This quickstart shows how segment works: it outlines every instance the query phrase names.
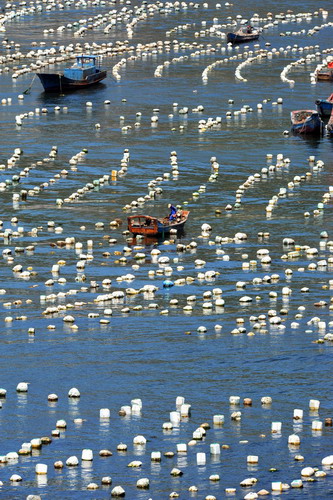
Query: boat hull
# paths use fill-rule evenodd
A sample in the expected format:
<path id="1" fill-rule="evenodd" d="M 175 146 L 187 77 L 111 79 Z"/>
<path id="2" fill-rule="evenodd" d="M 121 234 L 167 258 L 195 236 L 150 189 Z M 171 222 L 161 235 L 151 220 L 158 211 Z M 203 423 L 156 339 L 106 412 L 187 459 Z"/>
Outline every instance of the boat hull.
<path id="1" fill-rule="evenodd" d="M 184 227 L 189 215 L 189 211 L 182 210 L 180 215 L 177 219 L 170 221 L 167 216 L 163 219 L 159 219 L 154 217 L 142 215 L 137 215 L 128 217 L 128 229 L 131 233 L 135 235 L 156 236 L 161 236 L 165 234 L 169 234 L 171 230 L 181 231 Z"/>
<path id="2" fill-rule="evenodd" d="M 80 89 L 88 87 L 96 84 L 105 79 L 107 75 L 107 71 L 103 70 L 97 70 L 95 74 L 89 75 L 83 80 L 76 80 L 65 77 L 62 73 L 37 73 L 37 77 L 38 76 L 43 86 L 45 92 L 66 92 Z"/>
<path id="3" fill-rule="evenodd" d="M 293 133 L 297 134 L 308 135 L 322 135 L 324 129 L 324 125 L 317 112 L 310 110 L 300 110 L 291 112 L 291 119 L 292 125 L 291 129 Z"/>
<path id="4" fill-rule="evenodd" d="M 333 69 L 327 68 L 319 71 L 318 70 L 317 76 L 317 80 L 321 81 L 333 81 Z"/>
<path id="5" fill-rule="evenodd" d="M 332 122 L 327 124 L 326 128 L 327 134 L 331 137 L 333 137 L 333 120 Z"/>
<path id="6" fill-rule="evenodd" d="M 318 99 L 317 101 L 316 99 L 316 104 L 317 110 L 320 115 L 325 117 L 329 117 L 331 114 L 333 107 L 333 102 L 323 99 Z"/>
<path id="7" fill-rule="evenodd" d="M 236 44 L 245 43 L 257 40 L 259 39 L 259 33 L 251 34 L 243 34 L 239 33 L 235 32 L 237 33 L 227 33 L 227 42 L 229 43 Z"/>
<path id="8" fill-rule="evenodd" d="M 328 135 L 331 137 L 333 137 L 333 108 L 329 120 L 326 126 L 326 130 Z"/>

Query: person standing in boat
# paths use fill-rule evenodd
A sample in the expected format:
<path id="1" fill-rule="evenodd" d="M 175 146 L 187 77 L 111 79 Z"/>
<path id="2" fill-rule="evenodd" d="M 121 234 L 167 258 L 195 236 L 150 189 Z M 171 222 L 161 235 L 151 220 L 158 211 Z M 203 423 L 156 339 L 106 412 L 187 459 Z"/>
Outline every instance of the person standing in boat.
<path id="1" fill-rule="evenodd" d="M 253 27 L 250 25 L 248 25 L 247 28 L 247 33 L 250 34 L 253 32 Z"/>
<path id="2" fill-rule="evenodd" d="M 177 209 L 171 204 L 169 204 L 168 207 L 170 209 L 169 220 L 172 221 L 176 219 L 177 213 Z"/>

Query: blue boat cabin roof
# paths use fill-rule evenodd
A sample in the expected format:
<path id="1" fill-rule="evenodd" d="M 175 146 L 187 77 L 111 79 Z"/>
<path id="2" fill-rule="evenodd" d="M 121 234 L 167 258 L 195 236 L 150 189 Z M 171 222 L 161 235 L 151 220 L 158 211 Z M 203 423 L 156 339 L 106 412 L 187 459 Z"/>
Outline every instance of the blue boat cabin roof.
<path id="1" fill-rule="evenodd" d="M 96 61 L 96 56 L 92 55 L 81 55 L 76 57 L 76 64 L 81 65 L 81 66 L 86 64 L 91 65 L 95 65 Z"/>

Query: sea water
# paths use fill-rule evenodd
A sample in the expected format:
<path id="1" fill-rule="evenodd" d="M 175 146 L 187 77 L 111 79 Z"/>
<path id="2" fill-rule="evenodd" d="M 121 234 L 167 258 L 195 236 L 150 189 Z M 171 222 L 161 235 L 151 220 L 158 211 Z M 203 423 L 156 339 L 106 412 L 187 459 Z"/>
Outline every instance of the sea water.
<path id="1" fill-rule="evenodd" d="M 22 53 L 79 44 L 76 53 L 95 52 L 83 44 L 128 42 L 133 49 L 115 56 L 102 55 L 102 66 L 108 70 L 108 78 L 95 87 L 67 94 L 45 94 L 33 71 L 12 79 L 13 67 L 34 62 L 36 57 L 1 64 L 0 97 L 9 101 L 1 105 L 0 182 L 8 183 L 1 191 L 1 290 L 1 386 L 8 391 L 0 410 L 1 452 L 3 456 L 36 437 L 50 436 L 58 419 L 65 419 L 68 427 L 41 449 L 0 466 L 1 498 L 20 499 L 34 493 L 50 499 L 109 498 L 113 486 L 122 485 L 129 499 L 165 499 L 174 491 L 182 498 L 228 497 L 225 488 L 237 488 L 233 498 L 243 498 L 250 491 L 271 490 L 271 482 L 299 480 L 303 466 L 321 467 L 322 458 L 332 453 L 332 427 L 324 426 L 322 432 L 312 431 L 310 422 L 332 417 L 331 378 L 331 342 L 317 342 L 333 329 L 331 304 L 332 246 L 326 244 L 332 237 L 332 200 L 318 207 L 332 184 L 332 140 L 326 136 L 315 138 L 290 135 L 290 111 L 297 109 L 315 109 L 315 100 L 331 94 L 331 82 L 311 83 L 311 74 L 333 44 L 331 23 L 330 2 L 309 1 L 299 2 L 172 3 L 161 6 L 134 26 L 132 35 L 120 21 L 105 34 L 103 17 L 135 7 L 137 2 L 78 2 L 33 4 L 43 8 L 5 22 L 0 55 L 14 54 L 18 43 Z M 138 213 L 165 216 L 169 202 L 191 211 L 184 233 L 168 240 L 134 240 L 126 233 L 128 216 Z M 232 30 L 231 21 L 248 20 L 257 12 L 259 28 L 268 24 L 258 42 L 229 48 L 224 38 L 208 29 L 219 23 L 221 34 Z M 280 494 L 292 498 L 330 498 L 333 478 L 328 467 L 326 477 Z M 191 415 L 168 431 L 161 428 L 174 410 L 177 395 L 191 405 Z M 76 455 L 80 460 L 82 449 L 93 449 L 94 461 L 55 471 L 53 462 Z M 146 284 L 157 287 L 155 293 L 142 292 L 103 303 L 95 301 L 99 294 L 143 288 Z M 177 443 L 189 443 L 195 429 L 204 422 L 210 423 L 204 438 L 177 455 Z M 142 413 L 119 417 L 118 410 L 136 398 L 142 399 Z M 221 287 L 224 308 L 203 298 L 203 293 Z M 260 174 L 245 190 L 240 206 L 235 206 L 235 192 L 253 174 Z M 237 66 L 260 52 L 269 51 L 240 70 L 245 81 L 234 78 Z M 158 192 L 136 208 L 125 207 L 151 191 L 155 179 Z M 89 183 L 95 186 L 73 201 L 56 204 Z M 111 178 L 112 171 L 120 171 L 125 148 L 130 154 L 126 172 Z M 283 68 L 303 58 L 288 74 L 293 84 L 280 80 Z M 272 262 L 263 265 L 257 255 L 259 249 L 268 249 Z M 158 248 L 170 262 L 161 265 L 150 253 Z M 36 463 L 48 464 L 48 476 L 35 475 Z M 259 480 L 252 488 L 242 488 L 239 483 L 249 476 Z M 150 478 L 150 490 L 136 489 L 137 479 Z M 287 446 L 289 434 L 300 435 L 300 447 Z M 15 393 L 18 382 L 29 381 L 29 393 Z M 219 455 L 210 455 L 210 443 L 226 445 Z M 213 126 L 198 128 L 200 120 L 222 118 Z M 179 175 L 173 175 L 170 153 L 176 152 Z M 132 444 L 135 435 L 144 435 L 148 442 L 142 447 Z M 309 399 L 320 399 L 319 412 L 309 411 Z M 209 65 L 222 60 L 203 82 L 202 73 Z M 112 70 L 121 59 L 127 59 L 116 80 Z M 145 45 L 170 40 L 170 52 L 162 48 Z M 303 422 L 293 420 L 293 409 L 304 409 Z M 81 397 L 75 400 L 66 396 L 72 387 L 78 387 Z M 265 208 L 274 195 L 279 197 L 271 215 Z M 14 165 L 6 163 L 16 148 L 22 149 Z M 197 298 L 190 313 L 183 309 L 192 294 Z M 100 408 L 110 408 L 111 419 L 99 419 Z M 224 426 L 213 426 L 215 414 L 224 414 Z M 82 251 L 64 242 L 68 237 L 83 244 Z M 150 461 L 152 451 L 162 451 L 161 463 Z M 23 189 L 28 191 L 27 201 L 12 201 Z M 271 433 L 271 422 L 282 422 L 281 433 Z M 195 454 L 206 452 L 206 463 L 198 466 Z M 6 230 L 16 231 L 23 226 L 22 236 L 6 237 Z M 49 71 L 59 71 L 72 62 L 50 65 Z M 259 455 L 259 464 L 247 464 L 247 455 Z M 229 405 L 229 396 L 240 396 L 240 406 Z M 101 477 L 112 476 L 112 486 L 101 486 Z M 184 472 L 180 478 L 169 475 L 173 466 Z M 100 449 L 111 449 L 112 457 L 98 457 Z M 47 307 L 64 305 L 57 313 L 47 314 Z M 186 281 L 164 288 L 165 279 Z M 284 247 L 283 238 L 293 238 L 296 246 Z M 269 324 L 274 310 L 282 325 Z M 72 314 L 77 330 L 62 319 Z M 236 334 L 237 318 L 244 318 L 243 329 Z M 100 486 L 93 493 L 85 488 L 92 481 Z M 272 405 L 261 405 L 261 397 L 271 396 Z M 143 462 L 140 468 L 127 467 L 133 459 Z M 11 474 L 20 474 L 22 482 L 10 483 Z M 58 402 L 47 402 L 50 392 L 58 394 Z M 75 163 L 70 159 L 82 150 L 87 152 Z M 231 420 L 233 411 L 241 411 L 241 421 Z M 127 452 L 117 452 L 118 443 L 127 443 Z M 203 223 L 211 225 L 208 235 L 201 235 Z M 21 126 L 17 126 L 15 116 L 26 113 Z M 160 78 L 153 75 L 159 65 L 164 65 Z M 291 296 L 281 294 L 284 286 L 292 288 Z M 52 160 L 48 153 L 57 145 L 58 153 Z M 244 397 L 252 398 L 252 406 L 243 406 Z M 246 233 L 247 239 L 234 239 L 235 233 Z M 306 248 L 317 248 L 319 254 L 306 254 Z M 60 273 L 52 273 L 52 266 L 60 262 Z M 296 258 L 283 258 L 296 247 Z M 220 482 L 209 481 L 211 474 L 219 474 Z M 28 275 L 12 271 L 19 264 Z M 104 278 L 113 280 L 109 288 L 102 286 Z M 81 272 L 76 266 L 79 260 L 87 263 Z M 189 493 L 190 485 L 197 485 L 199 493 Z M 238 281 L 247 282 L 244 289 L 235 288 Z M 242 304 L 239 299 L 247 295 L 253 300 Z M 326 325 L 320 331 L 314 316 Z M 82 35 L 75 34 L 81 25 L 87 29 Z M 114 228 L 109 224 L 116 219 L 122 223 Z M 290 161 L 278 163 L 277 154 Z M 297 454 L 304 455 L 302 463 L 294 459 Z M 278 273 L 278 282 L 266 277 Z M 242 264 L 257 261 L 246 270 Z M 173 450 L 173 459 L 162 455 Z M 260 328 L 256 318 L 264 314 Z M 214 156 L 219 167 L 211 168 Z"/>

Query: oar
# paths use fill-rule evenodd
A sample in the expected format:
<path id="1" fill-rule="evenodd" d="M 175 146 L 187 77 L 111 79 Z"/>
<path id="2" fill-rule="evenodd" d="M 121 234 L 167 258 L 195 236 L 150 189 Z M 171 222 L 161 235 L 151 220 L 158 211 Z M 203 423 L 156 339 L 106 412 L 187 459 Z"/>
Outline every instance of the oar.
<path id="1" fill-rule="evenodd" d="M 24 91 L 23 90 L 23 94 L 27 94 L 31 92 L 30 91 L 32 87 L 34 80 L 36 76 L 36 74 L 35 74 L 32 79 L 30 86 Z"/>

